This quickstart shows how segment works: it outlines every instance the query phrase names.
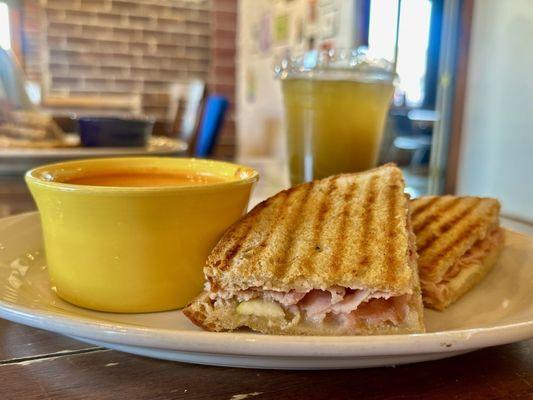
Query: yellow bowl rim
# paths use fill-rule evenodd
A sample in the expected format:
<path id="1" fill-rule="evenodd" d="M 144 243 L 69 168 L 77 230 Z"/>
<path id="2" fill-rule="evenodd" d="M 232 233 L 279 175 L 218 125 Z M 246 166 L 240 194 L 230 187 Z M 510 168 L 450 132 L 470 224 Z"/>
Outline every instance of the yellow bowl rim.
<path id="1" fill-rule="evenodd" d="M 204 191 L 214 189 L 222 189 L 228 187 L 252 184 L 259 179 L 259 174 L 257 170 L 251 167 L 239 164 L 224 161 L 187 157 L 168 157 L 143 156 L 139 157 L 106 157 L 72 160 L 42 165 L 25 172 L 25 180 L 28 185 L 34 185 L 60 191 L 63 191 L 92 194 L 139 194 L 199 191 Z M 235 168 L 237 170 L 241 168 L 249 171 L 249 176 L 227 181 L 188 186 L 184 185 L 152 186 L 133 187 L 123 186 L 108 186 L 80 185 L 54 181 L 47 181 L 36 175 L 41 172 L 45 172 L 48 169 L 65 167 L 71 167 L 77 164 L 88 162 L 110 162 L 133 160 L 163 160 L 175 160 L 181 162 L 191 161 L 208 165 L 215 165 L 217 164 Z"/>

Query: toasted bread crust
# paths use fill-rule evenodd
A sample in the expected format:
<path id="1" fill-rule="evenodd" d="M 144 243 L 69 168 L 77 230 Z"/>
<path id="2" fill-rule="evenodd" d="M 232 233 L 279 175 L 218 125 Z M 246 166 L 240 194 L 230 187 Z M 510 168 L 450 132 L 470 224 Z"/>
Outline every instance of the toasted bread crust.
<path id="1" fill-rule="evenodd" d="M 423 291 L 423 296 L 426 307 L 442 311 L 457 301 L 481 281 L 492 269 L 496 263 L 504 247 L 504 235 L 502 234 L 502 238 L 497 245 L 491 248 L 489 253 L 478 263 L 470 265 L 455 278 L 444 284 L 447 294 L 445 298 L 441 299 L 431 293 L 431 288 L 427 286 Z"/>
<path id="2" fill-rule="evenodd" d="M 356 174 L 344 174 L 300 185 L 281 192 L 261 203 L 226 232 L 209 256 L 204 272 L 212 289 L 233 290 L 244 290 L 253 287 L 283 291 L 294 290 L 324 289 L 336 285 L 355 288 L 370 287 L 400 295 L 412 291 L 412 275 L 408 263 L 409 240 L 407 226 L 407 213 L 408 201 L 403 195 L 404 185 L 401 171 L 393 165 L 386 165 L 368 172 Z"/>
<path id="3" fill-rule="evenodd" d="M 497 199 L 474 197 L 440 196 L 426 196 L 411 201 L 413 213 L 412 218 L 413 230 L 417 239 L 417 251 L 419 255 L 418 266 L 420 277 L 422 283 L 424 304 L 428 307 L 441 310 L 447 307 L 459 298 L 481 280 L 493 265 L 491 256 L 487 256 L 487 263 L 468 268 L 472 278 L 465 281 L 460 287 L 455 288 L 454 283 L 449 283 L 452 290 L 448 290 L 446 299 L 436 300 L 431 294 L 433 285 L 441 282 L 449 269 L 470 249 L 477 243 L 483 240 L 498 226 L 500 205 Z M 489 253 L 497 257 L 500 251 L 499 246 Z"/>
<path id="4" fill-rule="evenodd" d="M 412 218 L 413 230 L 417 239 L 417 251 L 419 255 L 418 267 L 422 281 L 440 281 L 452 265 L 460 257 L 478 241 L 483 239 L 498 224 L 500 205 L 497 200 L 488 198 L 445 196 L 427 196 L 412 200 Z"/>
<path id="5" fill-rule="evenodd" d="M 208 282 L 207 289 L 182 312 L 197 325 L 209 331 L 234 330 L 244 326 L 263 333 L 290 335 L 329 335 L 384 334 L 423 332 L 423 308 L 416 261 L 415 239 L 410 224 L 410 206 L 408 197 L 404 193 L 404 184 L 401 172 L 394 165 L 388 165 L 360 174 L 344 174 L 305 184 L 283 191 L 261 203 L 226 232 L 209 257 L 204 271 Z M 236 310 L 237 300 L 212 301 L 218 291 L 236 292 L 254 288 L 284 292 L 323 289 L 333 286 L 364 288 L 385 292 L 392 296 L 408 295 L 408 317 L 397 326 L 389 323 L 358 328 L 328 324 L 305 324 L 298 320 L 272 319 L 250 315 L 239 315 Z"/>
<path id="6" fill-rule="evenodd" d="M 424 307 L 423 303 L 421 283 L 419 278 L 418 265 L 418 255 L 416 251 L 416 237 L 414 234 L 412 227 L 412 209 L 411 204 L 409 201 L 409 195 L 405 194 L 408 204 L 408 215 L 406 228 L 408 232 L 409 242 L 408 259 L 410 267 L 412 271 L 414 292 L 409 306 L 414 315 L 418 317 L 418 332 L 424 332 L 425 330 L 423 309 Z"/>
<path id="7" fill-rule="evenodd" d="M 183 314 L 191 320 L 197 326 L 209 331 L 215 331 L 215 324 L 206 323 L 208 309 L 213 306 L 209 298 L 208 293 L 204 292 L 197 297 L 194 301 L 189 304 L 182 310 Z"/>

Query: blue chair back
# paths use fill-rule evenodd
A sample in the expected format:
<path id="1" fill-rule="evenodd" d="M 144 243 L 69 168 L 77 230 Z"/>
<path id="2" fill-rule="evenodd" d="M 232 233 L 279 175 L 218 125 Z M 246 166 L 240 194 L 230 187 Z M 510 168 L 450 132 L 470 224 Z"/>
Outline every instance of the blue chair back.
<path id="1" fill-rule="evenodd" d="M 219 95 L 209 95 L 206 101 L 194 153 L 198 157 L 206 157 L 212 154 L 218 136 L 221 130 L 229 103 L 226 97 Z"/>

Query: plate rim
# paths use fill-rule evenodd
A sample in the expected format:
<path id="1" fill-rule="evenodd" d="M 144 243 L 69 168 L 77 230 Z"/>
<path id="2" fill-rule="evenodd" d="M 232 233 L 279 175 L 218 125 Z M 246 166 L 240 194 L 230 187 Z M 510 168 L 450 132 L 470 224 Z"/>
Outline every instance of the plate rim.
<path id="1" fill-rule="evenodd" d="M 112 343 L 198 353 L 211 353 L 248 356 L 311 357 L 323 356 L 337 357 L 400 355 L 464 351 L 499 345 L 533 338 L 533 319 L 489 327 L 483 327 L 414 334 L 363 336 L 315 336 L 265 335 L 249 332 L 208 332 L 200 330 L 178 330 L 137 326 L 133 324 L 98 321 L 86 316 L 65 316 L 11 303 L 0 299 L 0 317 L 15 322 L 69 336 L 75 336 Z M 39 218 L 36 210 L 0 219 L 0 228 L 25 218 Z M 528 238 L 533 238 L 528 235 L 505 228 L 508 232 Z M 175 310 L 166 313 L 175 313 L 177 318 L 181 311 Z"/>

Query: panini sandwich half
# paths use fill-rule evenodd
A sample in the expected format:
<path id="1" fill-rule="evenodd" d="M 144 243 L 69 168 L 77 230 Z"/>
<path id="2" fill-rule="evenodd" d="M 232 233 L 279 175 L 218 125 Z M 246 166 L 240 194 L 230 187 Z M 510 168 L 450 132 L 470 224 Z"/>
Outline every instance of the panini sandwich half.
<path id="1" fill-rule="evenodd" d="M 281 192 L 258 205 L 225 233 L 208 258 L 204 271 L 206 279 L 205 291 L 183 311 L 193 322 L 207 330 L 215 331 L 232 330 L 243 327 L 270 334 L 321 335 L 388 334 L 424 331 L 422 301 L 416 262 L 415 239 L 410 227 L 409 202 L 404 192 L 404 184 L 401 171 L 391 164 L 364 173 L 339 175 L 300 185 Z"/>
<path id="2" fill-rule="evenodd" d="M 435 196 L 426 196 L 412 201 L 412 223 L 417 240 L 418 264 L 423 293 L 423 300 L 427 307 L 442 310 L 449 306 L 477 284 L 490 270 L 495 264 L 504 244 L 503 230 L 499 226 L 499 216 L 500 204 L 496 199 L 475 197 Z"/>

